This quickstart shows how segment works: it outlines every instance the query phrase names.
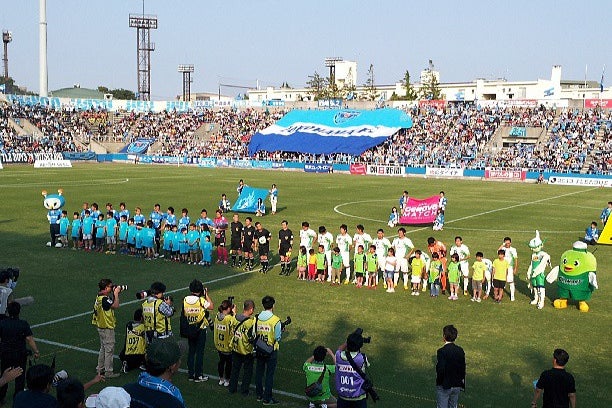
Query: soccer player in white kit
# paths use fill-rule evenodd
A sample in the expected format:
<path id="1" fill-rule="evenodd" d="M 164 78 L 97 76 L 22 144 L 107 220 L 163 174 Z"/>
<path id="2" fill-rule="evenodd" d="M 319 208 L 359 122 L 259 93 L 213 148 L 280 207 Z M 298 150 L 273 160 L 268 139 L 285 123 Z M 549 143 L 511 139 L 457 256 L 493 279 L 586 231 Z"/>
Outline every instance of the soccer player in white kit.
<path id="1" fill-rule="evenodd" d="M 459 257 L 459 267 L 463 277 L 463 285 L 464 295 L 467 296 L 469 295 L 468 291 L 469 275 L 469 264 L 468 260 L 470 256 L 469 248 L 464 244 L 463 245 L 462 237 L 456 235 L 455 240 L 455 245 L 452 246 L 450 250 L 450 254 L 457 254 Z"/>
<path id="2" fill-rule="evenodd" d="M 308 222 L 305 221 L 301 223 L 302 227 L 299 233 L 300 241 L 300 246 L 305 246 L 307 253 L 315 246 L 317 235 L 314 230 L 310 229 Z"/>
<path id="3" fill-rule="evenodd" d="M 354 254 L 357 254 L 359 245 L 363 246 L 364 249 L 369 247 L 372 242 L 372 238 L 370 234 L 366 233 L 363 225 L 359 224 L 356 227 L 356 232 L 353 237 Z M 353 283 L 356 283 L 356 276 L 353 281 Z"/>
<path id="4" fill-rule="evenodd" d="M 346 224 L 342 224 L 340 227 L 340 233 L 336 237 L 336 243 L 339 248 L 345 270 L 346 278 L 344 284 L 350 283 L 351 274 L 350 263 L 350 249 L 353 244 L 352 239 L 347 232 L 348 228 Z"/>
<path id="5" fill-rule="evenodd" d="M 377 229 L 377 236 L 372 242 L 376 248 L 375 252 L 378 260 L 378 268 L 383 274 L 383 284 L 386 289 L 386 281 L 384 278 L 384 274 L 387 254 L 388 250 L 391 246 L 391 242 L 384 235 L 384 229 Z M 378 282 L 378 277 L 374 285 L 377 286 Z"/>
<path id="6" fill-rule="evenodd" d="M 325 226 L 320 226 L 318 230 L 319 232 L 317 237 L 317 241 L 318 241 L 320 245 L 323 245 L 328 268 L 327 279 L 328 282 L 331 282 L 331 261 L 332 245 L 334 241 L 333 234 L 327 231 Z"/>
<path id="7" fill-rule="evenodd" d="M 409 277 L 408 274 L 408 259 L 414 250 L 414 246 L 411 240 L 405 236 L 406 231 L 403 227 L 398 229 L 398 236 L 393 240 L 392 245 L 395 251 L 395 255 L 397 259 L 396 267 L 394 275 L 394 286 L 397 286 L 400 272 L 402 272 L 405 286 L 407 286 Z"/>
<path id="8" fill-rule="evenodd" d="M 515 271 L 518 271 L 518 258 L 516 249 L 512 245 L 512 241 L 510 237 L 505 237 L 504 242 L 499 249 L 503 249 L 505 252 L 505 260 L 507 260 L 509 265 L 506 282 L 510 285 L 510 300 L 513 301 L 515 300 L 515 286 L 514 279 Z"/>

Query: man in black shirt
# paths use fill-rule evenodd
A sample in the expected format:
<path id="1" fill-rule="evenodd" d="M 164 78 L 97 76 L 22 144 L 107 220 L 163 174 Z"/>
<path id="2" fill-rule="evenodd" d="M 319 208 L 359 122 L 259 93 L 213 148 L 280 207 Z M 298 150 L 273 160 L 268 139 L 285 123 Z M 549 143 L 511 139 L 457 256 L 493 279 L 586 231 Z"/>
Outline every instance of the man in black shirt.
<path id="1" fill-rule="evenodd" d="M 270 232 L 266 229 L 264 229 L 260 222 L 256 222 L 255 225 L 254 242 L 259 254 L 261 266 L 262 266 L 261 273 L 265 274 L 268 270 L 268 263 L 269 245 L 271 237 Z"/>
<path id="2" fill-rule="evenodd" d="M 26 342 L 33 352 L 35 357 L 38 358 L 39 354 L 29 323 L 24 320 L 19 319 L 21 305 L 16 302 L 10 302 L 7 307 L 8 318 L 0 321 L 0 373 L 10 367 L 21 367 L 25 373 L 27 358 L 27 353 Z M 14 395 L 23 390 L 25 385 L 25 377 L 23 374 L 16 378 Z M 0 387 L 0 401 L 4 400 L 9 386 L 5 384 L 4 386 Z"/>
<path id="3" fill-rule="evenodd" d="M 278 275 L 285 275 L 289 276 L 290 272 L 291 255 L 292 249 L 293 239 L 293 235 L 292 231 L 288 227 L 288 223 L 285 219 L 281 223 L 282 229 L 278 232 L 279 244 L 278 251 L 280 258 L 281 267 L 281 271 Z"/>
<path id="4" fill-rule="evenodd" d="M 238 262 L 237 266 L 241 268 L 243 255 L 242 254 L 242 242 L 243 224 L 239 221 L 239 217 L 238 213 L 233 215 L 233 220 L 230 224 L 231 236 L 230 250 L 231 254 L 231 266 L 234 267 L 236 266 L 236 261 L 238 258 Z"/>
<path id="5" fill-rule="evenodd" d="M 243 228 L 242 237 L 242 249 L 244 256 L 246 260 L 246 270 L 248 271 L 252 270 L 253 266 L 253 245 L 255 230 L 254 226 L 252 224 L 252 217 L 245 217 L 245 224 Z"/>
<path id="6" fill-rule="evenodd" d="M 531 406 L 537 408 L 537 402 L 543 390 L 544 393 L 542 408 L 575 408 L 576 402 L 576 393 L 574 377 L 564 369 L 569 359 L 569 355 L 564 349 L 555 349 L 553 355 L 553 368 L 542 372 L 536 384 L 534 395 Z"/>

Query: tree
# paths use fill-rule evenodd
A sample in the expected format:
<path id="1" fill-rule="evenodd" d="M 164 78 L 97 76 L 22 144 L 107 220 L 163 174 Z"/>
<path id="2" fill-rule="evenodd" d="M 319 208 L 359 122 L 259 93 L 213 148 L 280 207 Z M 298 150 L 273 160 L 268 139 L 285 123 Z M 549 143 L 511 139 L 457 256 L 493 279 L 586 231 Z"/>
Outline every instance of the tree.
<path id="1" fill-rule="evenodd" d="M 306 86 L 308 89 L 308 93 L 313 96 L 313 99 L 316 100 L 323 99 L 327 97 L 327 90 L 329 82 L 329 78 L 321 77 L 316 70 L 313 75 L 309 76 L 309 81 L 307 81 Z"/>
<path id="2" fill-rule="evenodd" d="M 364 85 L 365 90 L 364 91 L 364 98 L 367 100 L 372 101 L 376 100 L 377 96 L 377 90 L 375 85 L 374 72 L 374 67 L 371 63 L 367 73 L 367 77 L 366 81 Z"/>
<path id="3" fill-rule="evenodd" d="M 114 99 L 123 100 L 135 100 L 136 98 L 134 91 L 124 89 L 122 88 L 110 90 L 108 87 L 102 86 L 98 86 L 98 91 L 105 94 L 112 94 Z"/>
<path id="4" fill-rule="evenodd" d="M 406 91 L 405 92 L 405 100 L 407 100 L 412 101 L 417 99 L 418 98 L 418 94 L 414 87 L 411 85 L 410 80 L 410 74 L 408 70 L 406 70 L 404 76 L 404 78 L 402 82 Z"/>
<path id="5" fill-rule="evenodd" d="M 433 73 L 429 76 L 429 80 L 425 83 L 423 83 L 420 89 L 420 97 L 423 99 L 436 100 L 441 99 L 442 96 L 440 86 L 439 88 L 439 83 L 435 75 Z"/>

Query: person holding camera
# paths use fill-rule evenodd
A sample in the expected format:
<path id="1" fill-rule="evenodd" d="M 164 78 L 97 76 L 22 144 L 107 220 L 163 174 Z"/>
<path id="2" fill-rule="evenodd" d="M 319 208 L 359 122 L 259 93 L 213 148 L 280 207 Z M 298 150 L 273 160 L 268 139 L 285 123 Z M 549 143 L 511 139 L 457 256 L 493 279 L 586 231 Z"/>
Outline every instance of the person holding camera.
<path id="1" fill-rule="evenodd" d="M 458 333 L 457 329 L 452 325 L 448 325 L 443 328 L 443 334 L 444 346 L 437 350 L 436 377 L 436 396 L 438 408 L 456 408 L 458 405 L 458 400 L 460 391 L 465 389 L 466 366 L 465 361 L 465 354 L 463 349 L 454 343 L 457 337 Z"/>
<path id="2" fill-rule="evenodd" d="M 49 366 L 44 364 L 37 364 L 28 368 L 26 375 L 27 390 L 18 393 L 13 400 L 13 408 L 32 408 L 36 407 L 55 408 L 59 407 L 57 399 L 50 394 L 54 373 L 53 369 Z"/>
<path id="3" fill-rule="evenodd" d="M 92 324 L 96 326 L 100 340 L 100 348 L 96 370 L 100 374 L 104 373 L 105 378 L 117 378 L 119 374 L 113 372 L 113 360 L 115 341 L 115 332 L 116 320 L 114 310 L 119 308 L 119 294 L 122 288 L 121 286 L 114 285 L 111 279 L 105 278 L 100 280 L 99 285 L 99 290 L 94 305 L 92 320 Z"/>
<path id="4" fill-rule="evenodd" d="M 362 337 L 363 330 L 358 328 L 355 332 L 351 333 L 344 344 L 340 345 L 335 355 L 335 366 L 336 370 L 335 379 L 336 389 L 338 394 L 337 405 L 338 408 L 363 408 L 367 407 L 367 396 L 370 395 L 374 401 L 379 399 L 373 388 L 373 384 L 364 372 L 370 364 L 365 354 L 360 351 L 364 343 L 369 343 L 371 339 Z"/>
<path id="5" fill-rule="evenodd" d="M 13 367 L 22 369 L 22 374 L 16 377 L 15 384 L 14 396 L 21 391 L 23 391 L 25 386 L 25 378 L 24 374 L 26 367 L 28 352 L 26 344 L 30 346 L 31 351 L 36 358 L 40 355 L 29 324 L 24 320 L 19 319 L 21 305 L 16 302 L 10 302 L 6 308 L 9 317 L 0 321 L 0 371 L 4 373 L 8 369 Z M 5 382 L 0 388 L 0 401 L 3 401 L 8 391 L 8 386 Z"/>
<path id="6" fill-rule="evenodd" d="M 232 318 L 232 330 L 233 334 L 232 345 L 232 366 L 229 386 L 228 391 L 232 394 L 237 391 L 240 369 L 244 367 L 241 385 L 241 392 L 243 396 L 248 396 L 253 370 L 254 361 L 253 352 L 253 339 L 255 338 L 254 327 L 256 318 L 254 316 L 255 304 L 253 300 L 245 300 L 243 307 L 243 312 Z"/>
<path id="7" fill-rule="evenodd" d="M 170 318 L 174 313 L 173 301 L 171 296 L 164 296 L 166 289 L 166 285 L 161 282 L 153 282 L 149 291 L 142 294 L 146 295 L 146 299 L 142 304 L 143 315 L 147 341 L 149 343 L 155 338 L 166 338 L 172 336 L 172 331 Z"/>
<path id="8" fill-rule="evenodd" d="M 280 403 L 272 397 L 272 393 L 275 370 L 277 365 L 279 344 L 282 333 L 282 327 L 280 318 L 274 314 L 274 309 L 275 299 L 271 296 L 265 296 L 262 300 L 262 305 L 264 309 L 256 318 L 256 335 L 263 347 L 259 347 L 256 342 L 256 357 L 257 361 L 255 378 L 257 401 L 263 401 L 263 405 L 276 405 Z M 265 389 L 264 386 L 264 375 L 265 377 Z"/>
<path id="9" fill-rule="evenodd" d="M 212 310 L 214 306 L 207 289 L 200 280 L 194 279 L 189 285 L 191 294 L 185 297 L 183 301 L 183 314 L 188 322 L 187 333 L 181 333 L 182 337 L 187 337 L 188 345 L 188 381 L 203 382 L 208 380 L 208 376 L 203 375 L 203 355 L 205 346 L 208 324 L 207 316 L 208 310 Z"/>
<path id="10" fill-rule="evenodd" d="M 316 404 L 323 408 L 336 408 L 336 398 L 331 394 L 330 385 L 330 376 L 335 373 L 335 356 L 332 350 L 323 346 L 319 346 L 314 349 L 312 356 L 307 359 L 303 366 L 306 377 L 307 390 L 311 388 L 315 391 L 307 392 L 309 403 L 309 408 L 315 408 Z M 327 354 L 333 359 L 333 365 L 326 365 L 324 361 Z"/>
<path id="11" fill-rule="evenodd" d="M 12 276 L 12 272 L 7 269 L 0 271 L 0 320 L 7 317 L 7 305 L 13 301 L 13 291 L 10 285 L 10 281 Z"/>
<path id="12" fill-rule="evenodd" d="M 236 307 L 233 303 L 233 299 L 231 296 L 229 299 L 223 300 L 214 319 L 214 344 L 219 356 L 218 370 L 219 378 L 219 385 L 228 387 L 231 374 L 232 364 L 231 352 L 232 350 L 232 323 L 233 317 L 236 311 Z"/>

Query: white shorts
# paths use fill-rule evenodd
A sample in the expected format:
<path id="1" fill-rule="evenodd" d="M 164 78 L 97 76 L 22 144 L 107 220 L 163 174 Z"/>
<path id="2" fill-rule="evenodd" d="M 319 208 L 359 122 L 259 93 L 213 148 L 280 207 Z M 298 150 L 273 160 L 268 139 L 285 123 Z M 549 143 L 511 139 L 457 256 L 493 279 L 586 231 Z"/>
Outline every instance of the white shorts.
<path id="1" fill-rule="evenodd" d="M 460 262 L 460 269 L 464 277 L 468 277 L 469 275 L 469 266 L 468 262 Z"/>
<path id="2" fill-rule="evenodd" d="M 421 277 L 416 275 L 411 275 L 411 283 L 416 284 L 421 282 Z"/>
<path id="3" fill-rule="evenodd" d="M 91 240 L 92 238 L 92 234 L 83 234 L 83 240 Z"/>
<path id="4" fill-rule="evenodd" d="M 378 266 L 379 270 L 385 271 L 386 257 L 382 256 L 382 257 L 380 256 L 376 259 L 378 259 Z"/>
<path id="5" fill-rule="evenodd" d="M 407 273 L 408 271 L 408 261 L 407 259 L 402 257 L 403 258 L 397 258 L 396 268 L 396 272 L 402 272 Z"/>
<path id="6" fill-rule="evenodd" d="M 106 243 L 109 244 L 115 244 L 116 242 L 116 237 L 114 236 L 107 236 L 106 239 Z"/>
<path id="7" fill-rule="evenodd" d="M 513 283 L 514 281 L 514 271 L 512 266 L 509 266 L 507 273 L 507 277 L 506 282 L 509 283 Z"/>
<path id="8" fill-rule="evenodd" d="M 342 256 L 343 266 L 346 267 L 350 267 L 350 253 L 348 252 L 340 252 L 341 258 Z"/>

